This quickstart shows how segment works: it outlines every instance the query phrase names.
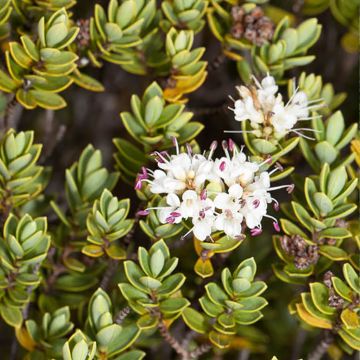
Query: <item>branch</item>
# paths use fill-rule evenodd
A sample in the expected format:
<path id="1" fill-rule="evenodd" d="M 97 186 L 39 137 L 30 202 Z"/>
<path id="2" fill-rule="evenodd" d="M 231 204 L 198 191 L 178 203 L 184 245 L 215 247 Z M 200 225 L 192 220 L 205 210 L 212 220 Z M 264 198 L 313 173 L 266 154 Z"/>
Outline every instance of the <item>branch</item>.
<path id="1" fill-rule="evenodd" d="M 5 132 L 9 129 L 10 125 L 10 118 L 12 114 L 13 110 L 17 104 L 17 101 L 15 96 L 13 96 L 7 103 L 4 114 L 3 119 L 2 125 L 2 129 Z"/>
<path id="2" fill-rule="evenodd" d="M 109 264 L 105 272 L 101 281 L 100 286 L 102 289 L 106 291 L 109 286 L 110 282 L 118 267 L 119 261 L 120 260 L 111 259 L 109 262 Z"/>
<path id="3" fill-rule="evenodd" d="M 333 343 L 334 339 L 333 335 L 329 332 L 325 332 L 324 334 L 324 338 L 322 340 L 316 347 L 308 356 L 308 360 L 320 360 L 325 354 L 330 345 Z"/>
<path id="4" fill-rule="evenodd" d="M 182 360 L 189 360 L 191 359 L 190 355 L 187 350 L 183 348 L 179 342 L 171 335 L 167 327 L 162 319 L 159 320 L 158 328 L 161 335 L 168 344 L 175 350 L 177 354 L 181 356 Z"/>
<path id="5" fill-rule="evenodd" d="M 189 355 L 191 359 L 195 359 L 204 354 L 208 352 L 212 349 L 212 347 L 210 343 L 205 343 L 207 344 L 203 344 L 197 347 L 195 350 L 191 351 Z"/>
<path id="6" fill-rule="evenodd" d="M 115 323 L 120 324 L 121 324 L 130 313 L 131 312 L 131 308 L 128 306 L 126 306 L 126 307 L 119 311 L 115 317 Z"/>

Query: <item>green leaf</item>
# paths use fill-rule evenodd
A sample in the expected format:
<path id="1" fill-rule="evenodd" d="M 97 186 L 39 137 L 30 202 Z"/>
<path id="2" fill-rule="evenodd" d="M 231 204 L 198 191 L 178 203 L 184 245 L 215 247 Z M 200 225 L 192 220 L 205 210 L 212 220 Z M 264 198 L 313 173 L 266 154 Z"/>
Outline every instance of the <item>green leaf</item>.
<path id="1" fill-rule="evenodd" d="M 354 269 L 349 263 L 345 263 L 343 267 L 343 273 L 346 280 L 349 286 L 358 294 L 360 294 L 360 280 L 359 276 Z"/>
<path id="2" fill-rule="evenodd" d="M 8 93 L 14 92 L 17 88 L 17 83 L 9 76 L 2 70 L 0 68 L 0 90 L 1 90 Z"/>
<path id="3" fill-rule="evenodd" d="M 182 316 L 185 323 L 193 330 L 198 333 L 205 334 L 207 333 L 208 329 L 208 325 L 205 318 L 201 313 L 196 310 L 192 308 L 188 307 L 187 309 L 186 307 L 182 313 Z"/>
<path id="4" fill-rule="evenodd" d="M 325 238 L 329 238 L 340 239 L 350 237 L 351 235 L 350 231 L 345 228 L 339 228 L 336 227 L 332 228 L 328 228 L 323 230 L 319 233 L 319 237 L 320 239 Z"/>
<path id="5" fill-rule="evenodd" d="M 174 274 L 168 277 L 162 282 L 162 286 L 156 292 L 160 295 L 168 296 L 174 293 L 179 289 L 180 289 L 184 282 L 186 278 L 183 274 L 179 273 L 178 274 Z"/>
<path id="6" fill-rule="evenodd" d="M 332 283 L 337 294 L 348 301 L 350 302 L 354 301 L 352 299 L 353 295 L 352 290 L 339 278 L 334 276 L 331 278 L 332 282 Z"/>
<path id="7" fill-rule="evenodd" d="M 139 280 L 145 287 L 149 289 L 154 290 L 158 289 L 162 284 L 159 280 L 153 278 L 148 276 L 142 276 Z"/>
<path id="8" fill-rule="evenodd" d="M 241 310 L 237 310 L 235 311 L 234 311 L 233 315 L 236 323 L 243 325 L 249 325 L 254 323 L 261 319 L 263 316 L 260 311 L 248 312 L 244 312 Z"/>
<path id="9" fill-rule="evenodd" d="M 337 111 L 329 118 L 327 123 L 326 130 L 326 140 L 331 144 L 335 146 L 337 143 L 341 138 L 345 128 L 345 124 L 343 116 L 341 112 L 342 111 Z"/>
<path id="10" fill-rule="evenodd" d="M 22 313 L 18 308 L 12 307 L 8 307 L 4 305 L 0 305 L 0 313 L 5 322 L 9 325 L 18 328 L 21 324 L 23 319 L 22 314 Z"/>
<path id="11" fill-rule="evenodd" d="M 315 145 L 315 152 L 318 158 L 322 164 L 325 163 L 332 164 L 336 159 L 338 155 L 338 150 L 329 143 L 327 141 L 323 141 L 318 143 Z"/>
<path id="12" fill-rule="evenodd" d="M 287 235 L 299 235 L 304 238 L 308 238 L 308 237 L 305 232 L 302 231 L 300 227 L 299 227 L 293 223 L 286 219 L 280 219 L 281 226 L 284 231 Z"/>
<path id="13" fill-rule="evenodd" d="M 175 314 L 183 311 L 186 307 L 190 305 L 190 303 L 187 299 L 183 298 L 170 298 L 165 300 L 160 303 L 160 311 L 166 315 L 173 314 Z"/>
<path id="14" fill-rule="evenodd" d="M 347 180 L 347 173 L 345 167 L 341 166 L 333 170 L 329 175 L 329 177 L 327 187 L 327 195 L 330 199 L 334 199 L 342 190 L 344 187 Z"/>
<path id="15" fill-rule="evenodd" d="M 339 261 L 348 260 L 349 256 L 348 256 L 347 252 L 335 246 L 323 245 L 321 245 L 319 249 L 319 253 L 324 256 L 330 259 L 335 261 Z"/>
<path id="16" fill-rule="evenodd" d="M 360 327 L 360 323 L 359 318 L 357 313 L 352 310 L 351 310 L 348 308 L 347 308 L 342 311 L 340 316 L 342 321 L 348 329 L 357 329 Z"/>
<path id="17" fill-rule="evenodd" d="M 63 108 L 67 105 L 65 101 L 60 95 L 46 91 L 38 90 L 30 90 L 29 92 L 33 97 L 36 103 L 41 107 L 52 110 L 58 110 Z"/>
<path id="18" fill-rule="evenodd" d="M 150 268 L 152 272 L 152 273 L 155 277 L 158 275 L 159 275 L 163 268 L 165 263 L 165 259 L 163 254 L 161 250 L 159 249 L 153 253 L 150 257 Z"/>
<path id="19" fill-rule="evenodd" d="M 329 291 L 327 287 L 323 284 L 321 283 L 311 283 L 310 286 L 311 297 L 315 305 L 319 311 L 329 315 L 332 315 L 336 313 L 336 309 L 333 307 L 329 306 Z"/>
<path id="20" fill-rule="evenodd" d="M 210 283 L 205 286 L 206 292 L 210 299 L 215 303 L 219 305 L 223 305 L 225 300 L 229 299 L 228 298 L 228 297 L 224 291 L 215 283 Z"/>
<path id="21" fill-rule="evenodd" d="M 146 330 L 151 329 L 157 326 L 159 321 L 160 320 L 156 317 L 149 314 L 144 314 L 138 319 L 136 323 L 138 327 L 142 330 Z"/>
<path id="22" fill-rule="evenodd" d="M 68 31 L 67 26 L 63 23 L 58 23 L 54 25 L 46 32 L 46 45 L 49 47 L 54 47 L 67 37 Z"/>
<path id="23" fill-rule="evenodd" d="M 317 207 L 320 211 L 320 213 L 322 216 L 326 216 L 327 214 L 333 210 L 333 204 L 331 200 L 328 196 L 321 192 L 318 192 L 314 193 L 314 201 Z"/>
<path id="24" fill-rule="evenodd" d="M 146 104 L 145 109 L 145 121 L 150 127 L 157 122 L 163 110 L 163 101 L 159 96 L 155 96 Z"/>
<path id="25" fill-rule="evenodd" d="M 270 142 L 263 139 L 255 139 L 253 140 L 252 141 L 252 146 L 261 154 L 268 154 L 272 153 L 277 149 L 276 146 L 271 143 Z"/>
<path id="26" fill-rule="evenodd" d="M 103 85 L 97 80 L 86 74 L 78 72 L 80 71 L 75 71 L 70 77 L 77 85 L 87 90 L 97 92 L 103 92 L 105 89 Z"/>

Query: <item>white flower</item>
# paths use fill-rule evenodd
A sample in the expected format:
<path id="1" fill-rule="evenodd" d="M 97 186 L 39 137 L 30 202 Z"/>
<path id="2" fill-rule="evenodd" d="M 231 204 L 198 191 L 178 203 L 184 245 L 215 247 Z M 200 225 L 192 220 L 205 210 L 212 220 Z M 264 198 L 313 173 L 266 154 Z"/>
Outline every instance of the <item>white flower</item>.
<path id="1" fill-rule="evenodd" d="M 194 226 L 192 230 L 195 236 L 198 240 L 203 241 L 207 239 L 211 234 L 213 229 L 215 218 L 214 210 L 215 208 L 214 203 L 208 198 L 202 201 L 201 208 L 197 212 L 193 218 L 192 222 Z"/>
<path id="2" fill-rule="evenodd" d="M 241 235 L 242 231 L 242 227 L 243 215 L 240 211 L 243 192 L 242 187 L 238 184 L 234 184 L 228 189 L 228 193 L 221 193 L 217 195 L 214 201 L 215 207 L 223 211 L 217 215 L 214 225 L 217 230 L 222 230 L 227 235 L 231 237 L 236 237 Z"/>
<path id="3" fill-rule="evenodd" d="M 182 215 L 180 209 L 180 201 L 179 197 L 175 194 L 168 194 L 166 198 L 167 205 L 169 205 L 168 207 L 164 207 L 162 208 L 158 211 L 158 215 L 160 222 L 165 223 L 180 223 L 182 220 Z"/>
<path id="4" fill-rule="evenodd" d="M 251 235 L 255 236 L 261 233 L 263 217 L 267 217 L 273 220 L 274 228 L 279 232 L 279 226 L 276 219 L 268 214 L 268 204 L 275 202 L 275 208 L 278 208 L 278 203 L 271 195 L 272 191 L 283 188 L 291 190 L 291 186 L 286 185 L 271 187 L 270 175 L 279 169 L 277 168 L 269 172 L 260 170 L 262 166 L 270 160 L 268 159 L 261 163 L 254 162 L 247 158 L 243 151 L 239 151 L 233 142 L 222 142 L 225 156 L 213 160 L 212 156 L 216 146 L 212 145 L 208 156 L 202 155 L 193 155 L 191 151 L 171 155 L 157 152 L 159 169 L 153 170 L 143 168 L 137 179 L 136 187 L 139 191 L 143 181 L 150 183 L 149 190 L 155 194 L 166 194 L 166 206 L 153 207 L 140 212 L 143 215 L 147 215 L 150 210 L 157 210 L 160 223 L 177 224 L 183 221 L 193 224 L 187 234 L 192 233 L 199 241 L 204 241 L 210 238 L 213 231 L 222 231 L 229 237 L 237 238 L 243 235 L 245 224 L 251 231 Z M 268 79 L 267 90 L 271 95 L 275 90 Z M 216 181 L 216 186 L 212 186 L 212 181 Z M 296 106 L 301 106 L 300 99 Z M 149 180 L 149 174 L 153 178 Z"/>
<path id="5" fill-rule="evenodd" d="M 254 105 L 253 99 L 249 96 L 242 100 L 237 100 L 234 105 L 235 105 L 234 111 L 235 115 L 235 120 L 238 121 L 242 121 L 249 120 L 253 123 L 254 123 L 258 124 L 263 122 L 264 120 L 263 114 L 262 112 L 257 110 Z"/>
<path id="6" fill-rule="evenodd" d="M 168 162 L 160 163 L 159 166 L 161 169 L 166 170 L 168 175 L 172 180 L 174 187 L 175 191 L 182 191 L 186 189 L 199 189 L 207 179 L 210 174 L 211 164 L 204 156 L 198 154 L 191 156 L 185 153 L 180 153 L 182 154 L 173 155 Z"/>
<path id="7" fill-rule="evenodd" d="M 209 157 L 207 158 L 200 154 L 184 153 L 179 153 L 179 150 L 176 155 L 170 155 L 165 152 L 160 153 L 156 152 L 159 169 L 152 171 L 149 169 L 144 169 L 138 176 L 135 188 L 140 190 L 142 182 L 146 182 L 150 183 L 150 192 L 158 194 L 165 193 L 175 193 L 180 195 L 187 190 L 193 190 L 199 192 L 204 188 L 205 181 L 221 181 L 212 170 L 213 168 L 213 160 Z M 149 179 L 148 173 L 153 178 Z"/>
<path id="8" fill-rule="evenodd" d="M 243 188 L 238 184 L 232 184 L 234 185 L 230 186 L 227 193 L 222 193 L 218 194 L 215 198 L 214 203 L 216 207 L 222 210 L 229 209 L 233 209 L 237 210 L 240 208 L 240 204 L 243 193 Z"/>
<path id="9" fill-rule="evenodd" d="M 267 202 L 265 198 L 249 196 L 245 197 L 245 204 L 243 208 L 242 207 L 242 212 L 245 218 L 246 222 L 246 226 L 251 229 L 257 227 L 261 227 L 262 218 L 266 215 L 267 211 Z"/>
<path id="10" fill-rule="evenodd" d="M 280 133 L 278 134 L 284 135 L 287 133 L 293 128 L 297 121 L 297 119 L 296 115 L 292 114 L 283 104 L 276 104 L 273 109 L 272 111 L 272 115 L 270 119 L 270 123 L 274 128 L 275 132 Z"/>
<path id="11" fill-rule="evenodd" d="M 244 153 L 235 150 L 232 157 L 229 156 L 220 158 L 215 160 L 214 170 L 219 177 L 222 178 L 226 185 L 230 186 L 237 183 L 244 187 L 245 186 L 254 179 L 255 173 L 259 170 L 259 166 L 257 163 L 246 161 L 246 157 Z"/>
<path id="12" fill-rule="evenodd" d="M 190 217 L 192 217 L 200 210 L 201 206 L 201 201 L 198 194 L 194 191 L 192 190 L 188 190 L 183 193 L 182 197 L 181 210 L 182 216 L 186 219 Z"/>
<path id="13" fill-rule="evenodd" d="M 278 87 L 273 77 L 268 75 L 262 79 L 261 84 L 255 77 L 254 80 L 256 86 L 250 90 L 243 86 L 238 87 L 240 98 L 234 102 L 234 108 L 230 108 L 234 113 L 236 121 L 250 121 L 250 125 L 254 130 L 246 131 L 254 134 L 257 137 L 261 137 L 268 139 L 272 133 L 276 140 L 291 132 L 293 132 L 300 136 L 307 137 L 307 136 L 298 131 L 314 131 L 313 129 L 307 128 L 295 128 L 295 125 L 300 121 L 313 119 L 309 114 L 311 109 L 320 107 L 321 99 L 309 102 L 305 92 L 294 89 L 293 94 L 286 105 L 280 93 L 278 93 Z"/>

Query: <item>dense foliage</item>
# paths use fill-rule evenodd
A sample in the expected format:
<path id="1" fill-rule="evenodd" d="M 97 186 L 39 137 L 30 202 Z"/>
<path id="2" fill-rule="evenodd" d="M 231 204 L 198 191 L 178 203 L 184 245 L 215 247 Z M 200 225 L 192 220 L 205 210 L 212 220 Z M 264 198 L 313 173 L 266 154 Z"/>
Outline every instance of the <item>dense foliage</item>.
<path id="1" fill-rule="evenodd" d="M 337 360 L 354 358 L 360 349 L 360 240 L 357 202 L 359 195 L 360 137 L 356 120 L 356 70 L 358 66 L 359 0 L 106 0 L 88 1 L 66 0 L 0 0 L 1 65 L 0 70 L 0 216 L 2 229 L 0 243 L 0 340 L 3 359 L 129 360 L 148 359 L 328 359 Z"/>

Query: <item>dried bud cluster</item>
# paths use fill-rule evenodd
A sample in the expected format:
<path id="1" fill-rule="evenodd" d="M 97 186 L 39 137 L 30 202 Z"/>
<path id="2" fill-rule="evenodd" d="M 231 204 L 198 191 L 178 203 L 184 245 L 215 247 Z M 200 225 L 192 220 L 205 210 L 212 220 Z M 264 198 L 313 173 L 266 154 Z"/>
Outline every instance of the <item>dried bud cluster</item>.
<path id="1" fill-rule="evenodd" d="M 318 245 L 308 245 L 305 241 L 301 236 L 297 235 L 291 237 L 284 235 L 281 239 L 281 245 L 285 252 L 294 257 L 294 265 L 299 269 L 304 269 L 308 268 L 311 264 L 316 264 L 319 258 L 318 249 Z"/>
<path id="2" fill-rule="evenodd" d="M 89 19 L 81 19 L 77 20 L 76 24 L 79 28 L 80 29 L 76 39 L 77 44 L 80 49 L 84 49 L 89 47 L 91 38 L 90 37 L 90 23 Z"/>
<path id="3" fill-rule="evenodd" d="M 243 7 L 239 6 L 233 6 L 231 13 L 233 21 L 233 25 L 231 29 L 231 33 L 233 37 L 237 39 L 244 38 L 248 40 L 252 43 L 258 46 L 262 45 L 266 42 L 271 40 L 274 32 L 274 24 L 268 17 L 264 16 L 263 10 L 259 7 L 255 7 L 254 9 L 247 13 Z"/>
<path id="4" fill-rule="evenodd" d="M 342 308 L 344 304 L 344 299 L 338 295 L 336 293 L 334 290 L 331 279 L 334 275 L 331 271 L 327 271 L 324 275 L 323 280 L 324 284 L 328 287 L 329 291 L 329 299 L 328 297 L 329 306 L 333 307 L 337 309 L 342 309 Z"/>

